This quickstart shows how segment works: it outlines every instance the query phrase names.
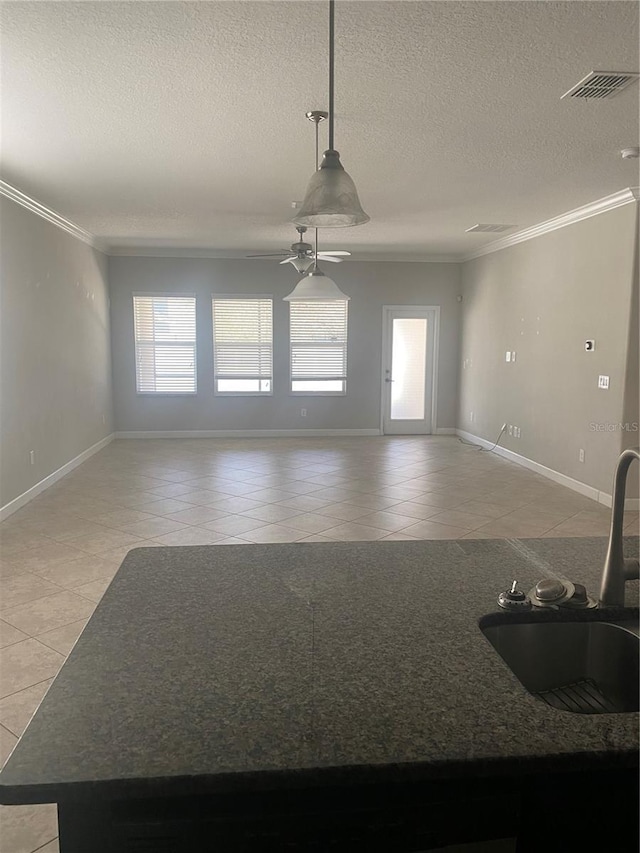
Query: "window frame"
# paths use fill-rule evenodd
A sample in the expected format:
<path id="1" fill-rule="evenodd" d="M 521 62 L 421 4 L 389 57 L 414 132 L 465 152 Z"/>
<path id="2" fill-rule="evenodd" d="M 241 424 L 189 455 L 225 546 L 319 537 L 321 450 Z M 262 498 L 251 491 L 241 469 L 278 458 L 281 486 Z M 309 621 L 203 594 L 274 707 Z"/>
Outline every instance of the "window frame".
<path id="1" fill-rule="evenodd" d="M 272 294 L 228 294 L 212 293 L 210 302 L 211 306 L 212 358 L 213 378 L 213 396 L 218 397 L 253 397 L 260 398 L 273 397 L 274 393 L 274 313 L 275 299 Z M 222 377 L 223 380 L 232 379 L 262 381 L 266 377 L 256 376 L 230 377 L 225 375 L 220 377 L 217 373 L 216 356 L 216 348 L 214 300 L 222 300 L 245 301 L 268 300 L 271 302 L 271 364 L 270 391 L 218 391 L 218 380 Z"/>
<path id="2" fill-rule="evenodd" d="M 136 396 L 153 397 L 195 397 L 198 393 L 198 370 L 197 351 L 198 347 L 197 314 L 197 293 L 191 293 L 144 291 L 133 291 L 132 296 L 132 311 L 134 354 L 134 377 L 136 392 Z M 160 342 L 164 345 L 173 346 L 189 344 L 193 346 L 193 367 L 194 391 L 140 391 L 138 385 L 138 341 L 136 331 L 136 315 L 135 302 L 136 298 L 159 299 L 177 298 L 194 300 L 194 329 L 195 335 L 193 341 Z"/>
<path id="3" fill-rule="evenodd" d="M 349 300 L 334 299 L 328 301 L 339 302 L 344 301 L 346 318 L 345 327 L 345 371 L 344 376 L 327 376 L 321 377 L 313 376 L 293 377 L 293 343 L 291 337 L 291 309 L 295 302 L 290 302 L 289 319 L 289 384 L 288 395 L 294 397 L 343 397 L 347 395 L 348 365 L 348 350 L 349 332 L 348 328 L 349 318 Z M 342 391 L 313 391 L 309 390 L 297 391 L 293 390 L 293 381 L 342 381 Z M 323 343 L 315 342 L 314 347 L 322 347 Z M 332 346 L 329 342 L 325 346 Z M 308 300 L 312 302 L 316 300 Z"/>

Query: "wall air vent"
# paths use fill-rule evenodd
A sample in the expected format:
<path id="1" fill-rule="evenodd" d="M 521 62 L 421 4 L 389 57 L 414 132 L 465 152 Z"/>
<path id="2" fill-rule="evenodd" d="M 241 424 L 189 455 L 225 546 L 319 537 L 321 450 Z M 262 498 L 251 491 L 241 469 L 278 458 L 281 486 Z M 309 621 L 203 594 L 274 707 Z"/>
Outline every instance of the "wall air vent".
<path id="1" fill-rule="evenodd" d="M 465 230 L 465 233 L 498 233 L 506 231 L 513 228 L 513 225 L 499 224 L 477 224 Z"/>
<path id="2" fill-rule="evenodd" d="M 613 97 L 640 77 L 638 72 L 618 72 L 592 71 L 564 94 L 561 98 L 601 99 Z"/>

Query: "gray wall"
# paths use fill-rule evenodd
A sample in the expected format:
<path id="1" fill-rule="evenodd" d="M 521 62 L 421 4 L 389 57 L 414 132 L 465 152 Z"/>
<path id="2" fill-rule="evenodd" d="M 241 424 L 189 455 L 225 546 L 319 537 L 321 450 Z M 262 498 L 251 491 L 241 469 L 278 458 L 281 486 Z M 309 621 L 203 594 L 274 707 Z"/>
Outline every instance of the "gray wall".
<path id="1" fill-rule="evenodd" d="M 640 211 L 636 205 L 636 224 L 634 254 L 634 267 L 629 325 L 626 371 L 626 377 L 622 423 L 629 426 L 621 435 L 622 449 L 640 446 L 640 366 L 640 343 L 639 339 L 640 319 L 640 301 L 639 297 L 640 277 L 640 272 L 638 220 L 640 219 Z M 640 496 L 640 465 L 634 464 L 629 472 L 627 490 L 629 496 Z"/>
<path id="2" fill-rule="evenodd" d="M 2 397 L 0 411 L 0 507 L 5 505 L 112 432 L 110 338 L 106 257 L 57 227 L 6 198 L 0 198 L 0 365 Z M 31 466 L 29 454 L 35 450 L 35 464 Z"/>
<path id="3" fill-rule="evenodd" d="M 483 438 L 495 441 L 503 421 L 521 427 L 521 438 L 502 437 L 502 446 L 609 494 L 615 460 L 623 444 L 636 443 L 619 429 L 606 426 L 637 419 L 637 309 L 632 309 L 637 218 L 637 205 L 634 203 L 463 264 L 463 306 L 461 329 L 458 427 Z M 610 389 L 604 392 L 597 387 L 598 374 L 610 375 Z M 588 355 L 584 350 L 584 340 L 596 339 L 596 351 Z M 517 351 L 516 364 L 505 362 L 505 351 Z M 579 448 L 585 449 L 585 463 L 579 463 Z"/>
<path id="4" fill-rule="evenodd" d="M 349 305 L 348 369 L 347 395 L 343 397 L 293 397 L 288 394 L 288 304 L 281 299 L 292 290 L 297 280 L 294 271 L 269 261 L 174 258 L 110 257 L 109 266 L 111 305 L 115 425 L 116 431 L 149 431 L 267 429 L 378 429 L 380 422 L 380 391 L 382 306 L 386 304 L 441 305 L 437 427 L 455 428 L 457 389 L 457 368 L 460 302 L 458 304 L 460 266 L 456 264 L 350 262 L 329 266 L 326 271 L 351 298 Z M 137 291 L 197 293 L 198 393 L 194 398 L 137 396 L 135 387 L 132 294 Z M 211 307 L 211 294 L 262 294 L 274 296 L 274 396 L 268 397 L 225 398 L 213 396 Z M 306 418 L 299 416 L 302 406 L 309 410 Z"/>
<path id="5" fill-rule="evenodd" d="M 638 268 L 637 205 L 630 205 L 464 264 L 348 262 L 327 270 L 350 297 L 348 394 L 344 397 L 293 397 L 288 394 L 288 307 L 281 299 L 294 287 L 296 275 L 268 261 L 115 257 L 108 259 L 112 313 L 109 317 L 106 257 L 13 202 L 1 198 L 0 321 L 0 362 L 2 389 L 0 452 L 0 506 L 6 504 L 113 431 L 276 429 L 377 429 L 379 425 L 382 305 L 389 304 L 441 305 L 437 428 L 458 427 L 493 441 L 504 421 L 521 426 L 521 439 L 504 437 L 501 443 L 515 452 L 609 493 L 614 460 L 622 447 L 638 444 L 639 433 L 593 429 L 591 425 L 638 422 Z M 147 397 L 135 395 L 132 292 L 158 292 L 195 292 L 198 296 L 198 395 L 193 398 Z M 211 293 L 274 295 L 276 393 L 270 398 L 225 398 L 212 396 Z M 605 392 L 595 387 L 599 372 L 611 376 L 611 389 Z M 583 341 L 596 338 L 596 353 L 584 354 Z M 504 362 L 506 349 L 518 352 L 515 365 Z M 578 448 L 585 448 L 585 464 L 578 462 Z M 29 450 L 36 451 L 35 465 L 30 465 Z M 111 379 L 110 321 L 113 371 Z"/>

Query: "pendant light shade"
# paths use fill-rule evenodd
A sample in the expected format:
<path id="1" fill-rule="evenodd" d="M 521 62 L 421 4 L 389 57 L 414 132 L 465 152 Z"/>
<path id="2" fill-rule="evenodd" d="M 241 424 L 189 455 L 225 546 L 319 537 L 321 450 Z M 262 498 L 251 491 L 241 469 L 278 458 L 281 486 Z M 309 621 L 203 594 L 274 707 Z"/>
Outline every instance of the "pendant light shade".
<path id="1" fill-rule="evenodd" d="M 341 164 L 339 152 L 327 149 L 324 153 L 320 168 L 311 176 L 300 212 L 293 220 L 296 224 L 314 228 L 327 227 L 341 227 L 354 226 L 366 223 L 370 218 L 362 209 L 354 182 Z"/>
<path id="2" fill-rule="evenodd" d="M 316 265 L 313 270 L 303 277 L 289 295 L 284 297 L 283 301 L 341 300 L 348 300 L 351 298 L 343 293 L 332 279 L 328 278 Z"/>

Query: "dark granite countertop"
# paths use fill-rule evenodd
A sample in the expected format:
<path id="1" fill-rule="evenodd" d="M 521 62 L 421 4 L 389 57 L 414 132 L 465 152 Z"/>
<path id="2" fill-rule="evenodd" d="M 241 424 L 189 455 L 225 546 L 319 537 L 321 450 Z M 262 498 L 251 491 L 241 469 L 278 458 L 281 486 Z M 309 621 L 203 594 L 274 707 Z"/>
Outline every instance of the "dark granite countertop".
<path id="1" fill-rule="evenodd" d="M 637 761 L 638 713 L 582 716 L 554 710 L 527 693 L 478 629 L 478 618 L 497 609 L 495 596 L 516 577 L 524 590 L 552 572 L 597 591 L 607 540 L 606 539 L 480 540 L 370 543 L 316 543 L 135 549 L 130 552 L 0 776 L 1 803 L 62 802 L 85 797 L 214 792 L 363 780 L 453 777 L 460 774 L 521 773 L 550 766 L 558 769 Z M 627 584 L 630 605 L 637 605 L 638 583 Z M 638 553 L 636 539 L 627 541 L 627 553 Z"/>

